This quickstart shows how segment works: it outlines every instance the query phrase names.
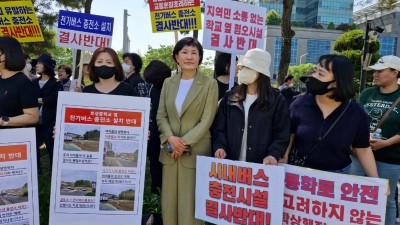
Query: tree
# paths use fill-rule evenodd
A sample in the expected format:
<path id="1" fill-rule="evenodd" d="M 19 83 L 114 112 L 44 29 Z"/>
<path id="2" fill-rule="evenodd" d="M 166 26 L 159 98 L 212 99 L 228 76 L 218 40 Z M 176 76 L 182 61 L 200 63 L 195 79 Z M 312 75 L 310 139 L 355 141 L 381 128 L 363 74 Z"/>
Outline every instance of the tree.
<path id="1" fill-rule="evenodd" d="M 339 37 L 335 42 L 333 46 L 333 49 L 343 55 L 349 58 L 353 65 L 354 73 L 355 74 L 354 79 L 355 83 L 359 86 L 359 76 L 357 75 L 361 73 L 361 60 L 363 45 L 363 38 L 364 30 L 352 30 L 346 32 Z M 372 57 L 371 61 L 372 63 L 376 62 L 379 58 L 379 56 L 376 52 L 378 51 L 380 47 L 379 40 L 374 37 L 370 37 L 370 42 L 369 53 L 372 53 Z M 372 79 L 372 76 L 366 76 L 370 79 L 367 79 L 367 83 L 370 83 Z M 359 88 L 357 85 L 357 89 Z"/>
<path id="2" fill-rule="evenodd" d="M 83 139 L 86 140 L 99 140 L 100 138 L 100 131 L 98 130 L 93 130 L 85 132 L 84 136 L 83 134 Z"/>
<path id="3" fill-rule="evenodd" d="M 288 70 L 290 62 L 291 52 L 291 42 L 292 38 L 295 34 L 295 33 L 291 28 L 291 15 L 292 9 L 294 2 L 294 0 L 284 0 L 283 3 L 283 13 L 281 25 L 282 43 L 281 54 L 281 58 L 279 66 L 277 81 L 280 86 L 283 82 Z"/>
<path id="4" fill-rule="evenodd" d="M 51 50 L 56 46 L 52 41 L 56 33 L 50 31 L 48 27 L 54 24 L 57 18 L 57 13 L 52 10 L 51 0 L 31 0 L 35 11 L 38 16 L 38 20 L 42 33 L 44 40 L 43 42 L 38 42 L 22 43 L 23 48 L 26 53 L 35 57 L 43 53 L 47 53 L 51 54 Z"/>
<path id="5" fill-rule="evenodd" d="M 339 37 L 335 42 L 333 46 L 334 51 L 342 52 L 346 50 L 358 50 L 362 51 L 363 45 L 363 39 L 364 31 L 362 30 L 353 30 L 346 32 Z M 370 41 L 371 41 L 369 48 L 369 53 L 374 53 L 378 51 L 380 47 L 379 40 L 375 37 L 370 37 Z"/>
<path id="6" fill-rule="evenodd" d="M 162 61 L 168 65 L 172 70 L 176 69 L 175 63 L 172 58 L 172 55 L 174 46 L 172 45 L 160 45 L 160 47 L 158 48 L 153 48 L 152 46 L 148 46 L 148 50 L 146 54 L 142 57 L 143 62 L 143 66 L 142 70 L 144 70 L 151 61 L 156 59 Z M 199 67 L 200 72 L 208 76 L 213 76 L 213 63 L 211 57 L 207 57 L 209 58 L 203 58 L 203 62 L 202 63 Z"/>
<path id="7" fill-rule="evenodd" d="M 299 78 L 308 72 L 311 68 L 315 67 L 315 65 L 310 63 L 305 63 L 307 64 L 303 64 L 294 66 L 289 66 L 288 73 L 294 76 L 295 80 L 296 81 L 294 85 L 295 89 L 297 89 L 300 87 L 301 83 L 300 79 Z"/>
<path id="8" fill-rule="evenodd" d="M 379 0 L 378 4 L 377 9 L 382 12 L 383 11 L 388 11 L 392 10 L 396 8 L 396 3 L 399 1 L 395 0 Z"/>
<path id="9" fill-rule="evenodd" d="M 267 13 L 266 18 L 266 24 L 269 25 L 278 25 L 280 24 L 282 20 L 279 14 L 274 10 L 271 10 Z"/>
<path id="10" fill-rule="evenodd" d="M 175 64 L 171 58 L 174 46 L 172 45 L 160 45 L 160 47 L 159 48 L 155 48 L 151 46 L 148 46 L 148 49 L 146 54 L 142 57 L 143 63 L 143 69 L 146 68 L 149 63 L 153 60 L 159 60 L 165 63 L 173 70 L 176 68 Z"/>
<path id="11" fill-rule="evenodd" d="M 312 28 L 319 29 L 323 29 L 323 26 L 320 24 L 317 23 L 313 25 L 312 24 Z"/>
<path id="12" fill-rule="evenodd" d="M 128 190 L 124 191 L 122 191 L 118 196 L 120 200 L 134 200 L 135 196 L 135 190 L 131 189 Z"/>
<path id="13" fill-rule="evenodd" d="M 347 31 L 352 30 L 352 26 L 348 24 L 343 23 L 339 25 L 336 27 L 336 31 L 337 30 Z"/>
<path id="14" fill-rule="evenodd" d="M 330 22 L 327 28 L 329 30 L 334 30 L 335 28 L 335 26 L 333 22 Z"/>

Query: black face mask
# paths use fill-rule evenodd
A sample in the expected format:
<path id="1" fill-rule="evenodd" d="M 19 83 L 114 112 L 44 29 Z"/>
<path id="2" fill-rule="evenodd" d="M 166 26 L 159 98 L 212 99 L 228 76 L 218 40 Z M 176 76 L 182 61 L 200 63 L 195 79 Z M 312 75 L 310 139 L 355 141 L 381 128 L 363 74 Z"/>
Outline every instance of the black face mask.
<path id="1" fill-rule="evenodd" d="M 328 86 L 335 81 L 336 80 L 334 80 L 327 82 L 323 82 L 319 80 L 314 77 L 310 77 L 308 81 L 306 83 L 307 90 L 311 93 L 317 95 L 323 95 L 329 92 L 330 91 L 335 89 L 336 88 L 332 88 L 328 89 Z"/>
<path id="2" fill-rule="evenodd" d="M 109 79 L 115 75 L 116 71 L 116 67 L 109 67 L 104 65 L 102 66 L 95 66 L 94 69 L 94 73 L 100 78 L 105 79 Z"/>

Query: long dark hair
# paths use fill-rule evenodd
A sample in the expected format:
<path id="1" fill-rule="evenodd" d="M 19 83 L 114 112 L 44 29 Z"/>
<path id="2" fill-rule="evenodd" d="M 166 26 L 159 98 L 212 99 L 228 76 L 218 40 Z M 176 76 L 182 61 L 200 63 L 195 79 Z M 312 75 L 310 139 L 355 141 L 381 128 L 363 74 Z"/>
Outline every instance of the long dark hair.
<path id="1" fill-rule="evenodd" d="M 117 54 L 114 49 L 106 47 L 101 47 L 97 49 L 96 49 L 94 53 L 88 66 L 89 70 L 89 76 L 91 80 L 95 83 L 98 83 L 100 80 L 97 74 L 94 73 L 95 63 L 97 59 L 98 56 L 102 53 L 109 53 L 114 63 L 116 70 L 115 76 L 115 80 L 119 81 L 123 81 L 125 77 L 123 71 L 122 66 L 120 62 Z"/>
<path id="2" fill-rule="evenodd" d="M 328 54 L 320 56 L 319 61 L 318 59 L 318 64 L 324 68 L 328 71 L 333 73 L 335 82 L 336 82 L 336 88 L 332 91 L 334 92 L 328 97 L 337 101 L 345 101 L 351 99 L 355 96 L 355 86 L 353 77 L 354 73 L 353 67 L 351 61 L 345 56 Z"/>
<path id="3" fill-rule="evenodd" d="M 255 82 L 256 82 L 257 92 L 258 96 L 256 100 L 256 104 L 254 108 L 255 111 L 264 111 L 268 109 L 270 105 L 274 100 L 273 89 L 271 86 L 270 78 L 269 77 L 265 75 L 260 73 L 259 76 Z M 239 102 L 243 102 L 246 98 L 247 92 L 247 85 L 243 84 L 240 84 L 233 89 L 233 94 L 237 96 Z"/>

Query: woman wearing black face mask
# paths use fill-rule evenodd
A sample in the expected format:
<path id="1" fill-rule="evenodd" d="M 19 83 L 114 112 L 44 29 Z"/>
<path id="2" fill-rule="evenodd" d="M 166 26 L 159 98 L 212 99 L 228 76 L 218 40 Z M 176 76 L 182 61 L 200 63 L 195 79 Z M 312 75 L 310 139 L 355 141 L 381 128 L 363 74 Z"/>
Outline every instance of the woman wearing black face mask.
<path id="1" fill-rule="evenodd" d="M 293 163 L 294 159 L 306 157 L 304 166 L 310 168 L 333 172 L 349 174 L 350 171 L 352 147 L 356 154 L 368 176 L 374 177 L 378 177 L 374 157 L 369 142 L 369 129 L 367 116 L 360 104 L 355 101 L 351 100 L 355 94 L 352 65 L 347 57 L 335 55 L 323 55 L 320 58 L 315 71 L 309 79 L 306 84 L 309 93 L 299 97 L 290 105 L 291 133 L 291 137 L 290 144 L 281 162 L 287 162 L 289 157 L 289 163 Z"/>
<path id="2" fill-rule="evenodd" d="M 113 49 L 109 48 L 98 48 L 94 53 L 88 66 L 89 68 L 89 74 L 90 78 L 93 82 L 93 84 L 86 86 L 83 90 L 84 93 L 109 94 L 114 95 L 135 96 L 134 90 L 131 86 L 127 84 L 122 82 L 125 78 L 121 64 L 118 59 L 118 55 Z"/>

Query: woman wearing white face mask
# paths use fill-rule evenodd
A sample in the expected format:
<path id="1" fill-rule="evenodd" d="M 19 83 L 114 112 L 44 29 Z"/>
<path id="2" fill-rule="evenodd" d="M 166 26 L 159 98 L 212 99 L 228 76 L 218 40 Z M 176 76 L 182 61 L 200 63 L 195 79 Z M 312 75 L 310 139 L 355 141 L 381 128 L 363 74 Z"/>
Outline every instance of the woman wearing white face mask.
<path id="1" fill-rule="evenodd" d="M 132 53 L 125 53 L 123 56 L 123 62 L 122 67 L 124 72 L 127 78 L 123 81 L 131 86 L 132 86 L 135 92 L 135 96 L 140 97 L 149 97 L 149 89 L 140 74 L 140 71 L 142 67 L 143 63 L 141 58 L 138 54 Z"/>
<path id="2" fill-rule="evenodd" d="M 32 67 L 33 69 L 31 62 L 30 63 L 30 58 L 28 54 L 24 53 L 25 61 L 26 64 L 24 69 L 21 71 L 31 80 L 36 79 L 37 77 L 35 73 L 32 73 Z"/>
<path id="3" fill-rule="evenodd" d="M 238 73 L 238 81 L 240 85 L 226 94 L 220 103 L 217 115 L 214 123 L 212 136 L 214 156 L 220 158 L 273 165 L 277 165 L 277 162 L 285 151 L 289 142 L 290 125 L 289 114 L 284 98 L 279 91 L 271 87 L 269 69 L 271 58 L 269 53 L 260 49 L 250 49 L 238 64 L 240 69 Z"/>

